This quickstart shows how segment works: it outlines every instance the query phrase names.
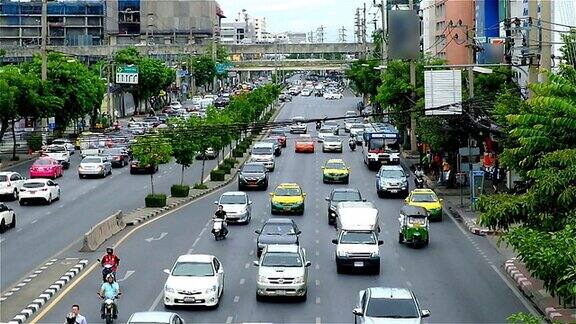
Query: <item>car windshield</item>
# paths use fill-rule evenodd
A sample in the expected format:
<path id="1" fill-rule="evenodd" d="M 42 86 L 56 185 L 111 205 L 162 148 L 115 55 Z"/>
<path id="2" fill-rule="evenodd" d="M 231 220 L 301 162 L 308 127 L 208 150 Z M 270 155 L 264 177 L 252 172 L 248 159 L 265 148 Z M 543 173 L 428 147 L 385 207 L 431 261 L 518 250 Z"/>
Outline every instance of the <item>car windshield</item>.
<path id="1" fill-rule="evenodd" d="M 99 158 L 95 157 L 87 157 L 89 158 L 85 158 L 80 162 L 83 163 L 100 163 L 103 161 Z"/>
<path id="2" fill-rule="evenodd" d="M 277 224 L 279 223 L 273 224 L 265 224 L 262 230 L 262 234 L 271 235 L 292 235 L 296 234 L 294 228 L 291 224 Z"/>
<path id="3" fill-rule="evenodd" d="M 147 117 L 142 120 L 145 122 L 156 122 L 157 120 L 157 118 L 155 117 Z"/>
<path id="4" fill-rule="evenodd" d="M 341 236 L 340 239 L 340 243 L 345 244 L 376 244 L 376 240 L 373 232 L 366 231 L 366 232 L 343 231 Z"/>
<path id="5" fill-rule="evenodd" d="M 328 162 L 330 163 L 326 163 L 325 168 L 328 169 L 337 169 L 342 170 L 346 169 L 346 165 L 342 163 L 336 162 Z"/>
<path id="6" fill-rule="evenodd" d="M 415 202 L 436 202 L 437 200 L 436 196 L 432 194 L 422 194 L 418 193 L 420 194 L 414 194 L 412 197 L 412 201 Z"/>
<path id="7" fill-rule="evenodd" d="M 366 127 L 362 124 L 352 124 L 350 127 L 350 128 L 355 129 L 363 129 Z"/>
<path id="8" fill-rule="evenodd" d="M 54 153 L 65 152 L 67 151 L 65 147 L 63 146 L 50 146 L 46 148 L 46 152 L 50 153 Z"/>
<path id="9" fill-rule="evenodd" d="M 225 194 L 221 196 L 219 203 L 222 204 L 246 204 L 246 196 L 242 195 L 239 195 Z"/>
<path id="10" fill-rule="evenodd" d="M 411 299 L 401 299 L 379 298 L 371 298 L 367 306 L 366 313 L 366 317 L 387 318 L 418 318 L 419 314 L 418 313 L 415 302 Z"/>
<path id="11" fill-rule="evenodd" d="M 28 182 L 23 184 L 23 187 L 28 188 L 41 188 L 45 186 L 45 183 L 41 182 Z"/>
<path id="12" fill-rule="evenodd" d="M 332 127 L 336 127 L 339 125 L 335 122 L 331 121 L 328 121 L 324 122 L 325 127 L 326 126 Z"/>
<path id="13" fill-rule="evenodd" d="M 403 171 L 397 170 L 382 170 L 380 173 L 380 177 L 385 178 L 398 178 L 405 177 L 405 175 Z"/>
<path id="14" fill-rule="evenodd" d="M 284 131 L 278 130 L 272 130 L 271 132 L 270 130 L 270 135 L 282 136 L 286 136 L 285 135 Z"/>
<path id="15" fill-rule="evenodd" d="M 336 136 L 325 136 L 324 139 L 325 142 L 340 142 L 340 138 Z"/>
<path id="16" fill-rule="evenodd" d="M 292 120 L 293 122 L 297 122 L 299 123 L 305 120 L 304 119 L 303 117 L 293 117 Z"/>
<path id="17" fill-rule="evenodd" d="M 52 160 L 48 159 L 39 159 L 34 162 L 34 165 L 41 166 L 45 166 L 50 165 L 52 164 Z"/>
<path id="18" fill-rule="evenodd" d="M 271 143 L 275 145 L 278 145 L 278 139 L 274 138 L 266 138 L 262 140 L 264 142 Z"/>
<path id="19" fill-rule="evenodd" d="M 260 164 L 247 164 L 242 168 L 242 172 L 245 173 L 263 173 L 264 171 L 264 166 Z"/>
<path id="20" fill-rule="evenodd" d="M 102 155 L 121 155 L 122 153 L 122 149 L 107 149 L 102 152 Z"/>
<path id="21" fill-rule="evenodd" d="M 6 182 L 8 178 L 6 175 L 0 175 L 0 182 Z"/>
<path id="22" fill-rule="evenodd" d="M 328 128 L 327 126 L 326 128 L 322 128 L 318 131 L 321 133 L 333 133 L 333 129 L 330 127 Z"/>
<path id="23" fill-rule="evenodd" d="M 275 191 L 275 195 L 278 196 L 300 196 L 301 194 L 301 190 L 298 188 L 277 188 Z"/>
<path id="24" fill-rule="evenodd" d="M 337 202 L 344 201 L 361 201 L 361 196 L 359 192 L 355 191 L 337 191 L 335 192 L 334 192 L 332 200 Z"/>
<path id="25" fill-rule="evenodd" d="M 172 276 L 184 276 L 199 277 L 214 276 L 214 272 L 211 263 L 193 262 L 178 262 L 172 271 Z"/>
<path id="26" fill-rule="evenodd" d="M 298 143 L 302 143 L 304 144 L 309 143 L 313 143 L 313 140 L 310 138 L 299 138 L 295 141 Z"/>
<path id="27" fill-rule="evenodd" d="M 269 155 L 273 154 L 273 148 L 269 147 L 254 147 L 252 150 L 252 154 L 255 155 Z"/>
<path id="28" fill-rule="evenodd" d="M 302 267 L 302 261 L 298 253 L 284 252 L 269 252 L 265 254 L 261 264 L 262 266 L 273 267 Z"/>

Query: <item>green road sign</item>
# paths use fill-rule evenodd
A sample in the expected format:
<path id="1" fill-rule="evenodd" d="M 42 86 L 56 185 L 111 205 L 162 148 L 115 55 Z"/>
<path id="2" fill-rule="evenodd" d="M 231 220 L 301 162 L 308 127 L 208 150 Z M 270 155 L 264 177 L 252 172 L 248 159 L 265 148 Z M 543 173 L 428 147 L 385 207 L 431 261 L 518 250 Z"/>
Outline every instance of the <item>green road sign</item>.
<path id="1" fill-rule="evenodd" d="M 138 78 L 139 74 L 138 71 L 138 67 L 133 65 L 128 65 L 130 66 L 121 66 L 117 67 L 116 79 L 116 83 L 121 84 L 138 84 Z"/>

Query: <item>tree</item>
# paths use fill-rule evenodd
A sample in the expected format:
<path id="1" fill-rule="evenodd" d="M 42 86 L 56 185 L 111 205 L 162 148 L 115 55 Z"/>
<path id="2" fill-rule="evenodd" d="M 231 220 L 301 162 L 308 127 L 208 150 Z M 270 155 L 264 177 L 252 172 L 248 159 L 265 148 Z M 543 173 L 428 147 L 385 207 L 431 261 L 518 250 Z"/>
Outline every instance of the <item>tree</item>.
<path id="1" fill-rule="evenodd" d="M 380 61 L 373 59 L 368 60 L 364 59 L 360 59 L 352 63 L 349 69 L 347 69 L 345 73 L 347 78 L 351 81 L 351 87 L 356 91 L 362 94 L 365 104 L 370 97 L 375 97 L 378 92 L 378 88 L 381 83 L 380 72 L 375 68 L 379 66 Z"/>
<path id="2" fill-rule="evenodd" d="M 576 301 L 576 211 L 576 140 L 576 70 L 570 66 L 564 66 L 558 75 L 548 74 L 548 82 L 529 85 L 535 95 L 515 113 L 507 116 L 511 140 L 500 157 L 503 165 L 519 173 L 531 185 L 524 194 L 513 194 L 503 193 L 480 198 L 478 205 L 481 212 L 480 221 L 483 225 L 507 231 L 504 238 L 517 252 L 521 259 L 534 276 L 544 281 L 544 286 L 553 295 L 558 295 L 568 303 Z"/>
<path id="3" fill-rule="evenodd" d="M 196 155 L 198 151 L 198 145 L 187 129 L 187 124 L 185 120 L 179 119 L 171 119 L 168 123 L 168 127 L 164 133 L 172 148 L 172 154 L 177 164 L 181 165 L 181 174 L 180 185 L 183 186 L 185 168 L 190 167 L 194 161 Z"/>
<path id="4" fill-rule="evenodd" d="M 136 142 L 132 146 L 133 156 L 141 165 L 150 166 L 157 166 L 169 162 L 172 152 L 172 148 L 168 140 L 161 136 L 153 135 L 146 135 L 137 138 Z M 154 180 L 153 178 L 154 172 L 150 173 L 151 189 L 151 194 L 155 195 L 154 186 Z"/>
<path id="5" fill-rule="evenodd" d="M 576 68 L 576 28 L 571 28 L 569 32 L 561 34 L 562 42 L 565 44 L 559 49 L 562 54 L 562 58 L 564 63 L 573 67 Z"/>
<path id="6" fill-rule="evenodd" d="M 216 73 L 215 63 L 210 56 L 206 55 L 202 55 L 192 62 L 193 73 L 197 87 L 205 86 L 205 90 L 208 85 L 212 84 L 214 77 Z"/>

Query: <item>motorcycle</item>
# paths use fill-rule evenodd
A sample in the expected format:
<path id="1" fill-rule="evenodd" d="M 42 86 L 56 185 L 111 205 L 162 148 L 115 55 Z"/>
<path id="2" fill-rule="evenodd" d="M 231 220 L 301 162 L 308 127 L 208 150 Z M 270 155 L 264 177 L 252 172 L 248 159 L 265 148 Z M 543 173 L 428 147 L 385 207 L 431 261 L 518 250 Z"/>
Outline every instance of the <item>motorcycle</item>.
<path id="1" fill-rule="evenodd" d="M 103 281 L 106 281 L 106 276 L 109 274 L 113 274 L 115 278 L 116 276 L 116 272 L 112 270 L 113 266 L 114 265 L 108 264 L 104 264 L 103 267 L 102 271 L 102 275 Z M 99 262 L 101 262 L 100 258 L 96 260 Z"/>
<path id="2" fill-rule="evenodd" d="M 115 318 L 116 320 L 117 316 L 117 306 L 114 300 L 118 298 L 118 296 L 114 297 L 116 298 L 110 299 L 105 299 L 104 303 L 103 312 L 101 315 L 101 318 L 104 319 L 106 324 L 112 324 Z"/>
<path id="3" fill-rule="evenodd" d="M 355 140 L 351 139 L 349 142 L 349 146 L 352 151 L 355 151 L 356 147 L 356 145 L 357 145 Z"/>
<path id="4" fill-rule="evenodd" d="M 424 187 L 424 181 L 423 177 L 419 176 L 415 176 L 414 181 L 415 187 L 419 189 L 425 188 Z"/>
<path id="5" fill-rule="evenodd" d="M 214 218 L 213 221 L 213 227 L 212 232 L 216 241 L 223 239 L 225 239 L 228 233 L 228 229 L 227 229 L 225 220 L 224 220 L 220 218 Z"/>
<path id="6" fill-rule="evenodd" d="M 316 130 L 320 130 L 321 126 L 321 122 L 317 121 L 319 122 L 316 122 Z"/>

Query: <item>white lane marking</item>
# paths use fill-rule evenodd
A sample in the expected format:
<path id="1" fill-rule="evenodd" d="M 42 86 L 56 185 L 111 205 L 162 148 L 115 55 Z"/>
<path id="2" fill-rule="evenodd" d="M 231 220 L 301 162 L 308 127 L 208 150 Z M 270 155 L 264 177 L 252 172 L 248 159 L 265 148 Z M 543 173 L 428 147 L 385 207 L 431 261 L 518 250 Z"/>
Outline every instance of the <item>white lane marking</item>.
<path id="1" fill-rule="evenodd" d="M 319 233 L 319 229 L 316 229 L 315 232 L 317 235 Z"/>
<path id="2" fill-rule="evenodd" d="M 48 215 L 52 214 L 52 211 L 48 211 L 47 210 L 46 215 Z"/>
<path id="3" fill-rule="evenodd" d="M 160 237 L 154 237 L 146 238 L 145 241 L 147 241 L 149 243 L 153 241 L 158 241 L 164 238 L 168 233 L 164 232 L 163 232 L 158 236 Z"/>
<path id="4" fill-rule="evenodd" d="M 228 316 L 226 320 L 226 324 L 231 324 L 233 321 L 233 316 Z"/>
<path id="5" fill-rule="evenodd" d="M 153 311 L 158 305 L 162 299 L 164 294 L 163 288 L 156 298 L 148 310 L 149 311 Z"/>
<path id="6" fill-rule="evenodd" d="M 315 299 L 316 304 L 321 304 L 321 298 L 320 297 L 316 297 L 316 301 Z"/>
<path id="7" fill-rule="evenodd" d="M 402 266 L 400 266 L 400 270 L 404 272 L 405 271 L 406 271 L 404 267 Z"/>
<path id="8" fill-rule="evenodd" d="M 23 228 L 18 228 L 16 232 L 19 232 L 23 230 Z"/>
<path id="9" fill-rule="evenodd" d="M 0 238 L 0 243 L 4 242 L 5 240 L 5 238 Z"/>
<path id="10" fill-rule="evenodd" d="M 233 301 L 234 303 L 238 303 L 240 298 L 239 296 L 235 296 Z"/>
<path id="11" fill-rule="evenodd" d="M 319 251 L 315 251 L 315 255 L 318 256 L 320 255 L 320 252 Z"/>
<path id="12" fill-rule="evenodd" d="M 127 270 L 123 278 L 117 279 L 117 282 L 121 282 L 127 280 L 131 275 L 135 273 L 135 271 L 131 270 Z"/>
<path id="13" fill-rule="evenodd" d="M 33 224 L 37 222 L 39 220 L 37 219 L 34 220 L 30 223 Z"/>
<path id="14" fill-rule="evenodd" d="M 199 241 L 200 239 L 200 237 L 197 237 L 193 243 L 192 248 L 194 248 Z"/>
<path id="15" fill-rule="evenodd" d="M 321 242 L 317 239 L 316 241 L 315 239 L 315 243 L 318 244 Z"/>
<path id="16" fill-rule="evenodd" d="M 315 267 L 316 270 L 319 270 L 320 269 L 320 265 L 318 264 L 316 264 Z"/>
<path id="17" fill-rule="evenodd" d="M 315 319 L 315 323 L 317 324 L 321 324 L 321 317 L 316 317 Z"/>
<path id="18" fill-rule="evenodd" d="M 245 283 L 245 278 L 241 278 L 239 283 L 240 285 L 244 285 Z"/>
<path id="19" fill-rule="evenodd" d="M 245 269 L 248 269 L 250 265 L 250 263 L 246 263 L 245 265 Z"/>
<path id="20" fill-rule="evenodd" d="M 316 286 L 320 286 L 320 280 L 315 280 L 315 284 Z"/>
<path id="21" fill-rule="evenodd" d="M 194 248 L 190 248 L 187 252 L 187 254 L 192 254 L 194 250 Z"/>
<path id="22" fill-rule="evenodd" d="M 528 301 L 526 301 L 516 288 L 516 287 L 511 285 L 511 284 L 504 276 L 499 270 L 496 266 L 492 265 L 490 266 L 497 274 L 508 287 L 520 301 L 527 310 L 532 314 L 536 316 L 540 316 L 537 314 L 539 314 L 532 306 Z"/>
<path id="23" fill-rule="evenodd" d="M 204 233 L 206 230 L 206 228 L 203 228 L 199 234 L 199 237 L 201 237 Z"/>
<path id="24" fill-rule="evenodd" d="M 407 286 L 412 287 L 412 283 L 410 281 L 406 281 Z"/>
<path id="25" fill-rule="evenodd" d="M 62 204 L 60 205 L 58 205 L 57 208 L 62 208 L 65 206 Z"/>
<path id="26" fill-rule="evenodd" d="M 254 254 L 254 250 L 251 250 L 249 253 L 250 257 L 251 256 Z"/>

